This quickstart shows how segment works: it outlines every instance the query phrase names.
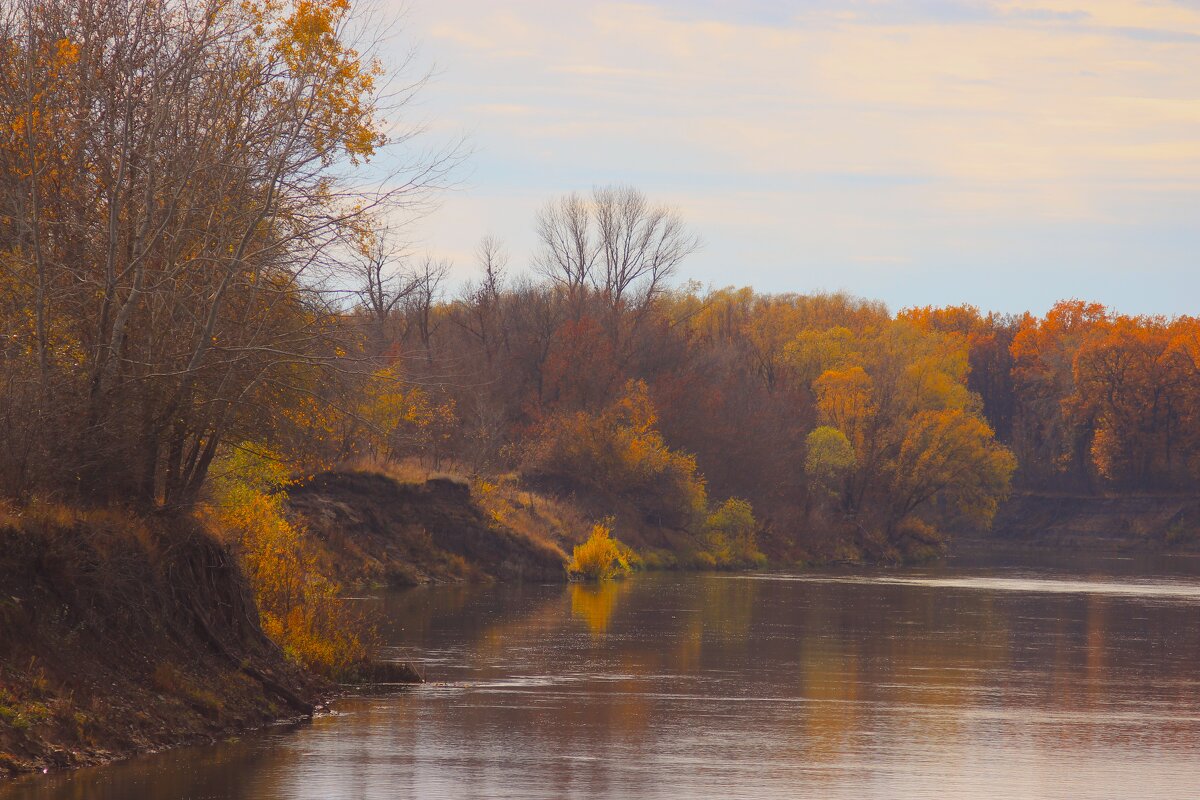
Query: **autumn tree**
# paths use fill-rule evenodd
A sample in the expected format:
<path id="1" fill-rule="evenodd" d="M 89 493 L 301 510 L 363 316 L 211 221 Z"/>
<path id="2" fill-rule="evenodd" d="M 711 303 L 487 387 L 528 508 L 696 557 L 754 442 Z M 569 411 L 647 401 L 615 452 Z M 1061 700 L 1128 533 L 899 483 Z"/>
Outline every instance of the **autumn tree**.
<path id="1" fill-rule="evenodd" d="M 696 529 L 707 509 L 707 494 L 703 477 L 698 474 L 694 457 L 670 449 L 657 428 L 657 414 L 644 383 L 631 380 L 617 399 L 599 413 L 576 412 L 555 414 L 546 420 L 529 446 L 522 463 L 522 473 L 528 481 L 562 490 L 583 490 L 610 497 L 621 496 L 637 499 L 658 524 L 669 528 Z"/>
<path id="2" fill-rule="evenodd" d="M 345 0 L 181 4 L 116 1 L 99 5 L 21 0 L 0 10 L 0 118 L 0 252 L 3 325 L 9 337 L 0 372 L 13 392 L 5 396 L 6 417 L 17 407 L 27 424 L 0 431 L 0 451 L 21 453 L 19 468 L 5 456 L 5 491 L 17 492 L 34 485 L 80 493 L 93 499 L 126 498 L 142 503 L 188 504 L 194 499 L 221 441 L 261 436 L 261 418 L 320 387 L 319 369 L 335 358 L 333 301 L 323 291 L 339 267 L 347 228 L 361 218 L 424 196 L 454 159 L 436 156 L 403 174 L 399 190 L 373 191 L 354 181 L 355 168 L 391 142 L 382 119 L 382 67 L 370 54 L 370 42 L 353 42 L 355 18 Z"/>
<path id="3" fill-rule="evenodd" d="M 1015 336 L 1011 348 L 1014 363 L 1013 372 L 1018 398 L 1014 422 L 1013 447 L 1029 480 L 1040 485 L 1087 487 L 1091 473 L 1089 467 L 1091 438 L 1094 432 L 1094 419 L 1074 414 L 1064 404 L 1075 392 L 1074 358 L 1083 341 L 1109 323 L 1109 311 L 1099 304 L 1073 300 L 1058 303 L 1041 319 L 1027 316 Z"/>
<path id="4" fill-rule="evenodd" d="M 858 530 L 868 533 L 868 545 L 914 552 L 941 545 L 943 533 L 938 524 L 968 522 L 987 525 L 1005 494 L 1015 463 L 1011 454 L 995 441 L 993 432 L 979 412 L 980 400 L 966 388 L 967 363 L 965 342 L 959 337 L 927 331 L 904 319 L 854 337 L 838 331 L 823 346 L 811 337 L 790 351 L 811 373 L 813 361 L 827 361 L 813 384 L 821 426 L 809 434 L 804 469 L 820 486 L 832 491 L 837 507 Z"/>

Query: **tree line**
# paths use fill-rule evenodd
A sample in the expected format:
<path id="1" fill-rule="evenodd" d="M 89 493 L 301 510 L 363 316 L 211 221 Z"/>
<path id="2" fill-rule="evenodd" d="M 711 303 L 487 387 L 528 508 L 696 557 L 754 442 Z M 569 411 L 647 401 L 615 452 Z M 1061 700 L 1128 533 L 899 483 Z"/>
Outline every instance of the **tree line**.
<path id="1" fill-rule="evenodd" d="M 1127 317 L 1083 301 L 1064 301 L 1044 316 L 986 314 L 970 306 L 890 311 L 880 303 L 840 294 L 768 294 L 680 283 L 681 268 L 702 243 L 678 213 L 629 186 L 607 186 L 551 199 L 532 221 L 540 246 L 515 270 L 501 241 L 482 239 L 475 278 L 453 288 L 447 262 L 410 254 L 387 221 L 436 189 L 455 160 L 453 151 L 417 157 L 385 180 L 362 169 L 378 150 L 408 141 L 384 116 L 408 98 L 391 92 L 346 1 L 182 4 L 109 0 L 96 4 L 29 0 L 0 10 L 0 492 L 13 498 L 50 493 L 88 503 L 188 508 L 204 495 L 212 464 L 229 448 L 274 454 L 300 475 L 360 459 L 449 461 L 477 474 L 512 474 L 527 484 L 621 513 L 623 523 L 680 535 L 707 536 L 732 560 L 753 561 L 747 526 L 762 527 L 767 548 L 780 554 L 896 556 L 936 553 L 952 530 L 987 524 L 1009 490 L 1195 492 L 1200 475 L 1200 329 L 1194 318 Z"/>

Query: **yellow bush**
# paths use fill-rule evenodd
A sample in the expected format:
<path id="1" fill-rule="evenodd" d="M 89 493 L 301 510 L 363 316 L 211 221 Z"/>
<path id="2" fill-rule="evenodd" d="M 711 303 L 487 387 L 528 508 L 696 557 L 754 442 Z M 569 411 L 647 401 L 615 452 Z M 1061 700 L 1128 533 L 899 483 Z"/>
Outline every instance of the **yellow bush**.
<path id="1" fill-rule="evenodd" d="M 574 547 L 572 558 L 568 566 L 570 576 L 587 580 L 602 581 L 625 576 L 631 569 L 629 548 L 611 537 L 611 527 L 607 522 L 600 522 L 594 526 L 587 540 Z"/>
<path id="2" fill-rule="evenodd" d="M 230 539 L 242 557 L 246 573 L 254 591 L 262 627 L 290 658 L 330 678 L 348 675 L 367 658 L 367 648 L 363 640 L 363 621 L 342 601 L 340 585 L 321 574 L 316 550 L 303 527 L 291 522 L 284 513 L 282 487 L 287 484 L 287 469 L 269 455 L 240 450 L 221 460 L 213 482 L 213 502 L 202 513 L 212 525 Z"/>

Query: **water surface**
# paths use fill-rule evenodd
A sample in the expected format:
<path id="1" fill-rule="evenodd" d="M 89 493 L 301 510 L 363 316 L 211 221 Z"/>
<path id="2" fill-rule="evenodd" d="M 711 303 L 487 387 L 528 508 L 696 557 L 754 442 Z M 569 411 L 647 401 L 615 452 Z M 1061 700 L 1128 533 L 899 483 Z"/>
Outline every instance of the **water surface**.
<path id="1" fill-rule="evenodd" d="M 955 563 L 927 569 L 746 575 L 646 575 L 601 587 L 516 585 L 419 589 L 370 600 L 384 615 L 391 655 L 420 662 L 434 682 L 407 690 L 341 700 L 336 712 L 297 728 L 272 729 L 216 746 L 186 749 L 103 768 L 26 780 L 0 792 L 0 797 L 127 799 L 203 798 L 210 800 L 443 797 L 508 798 L 1194 798 L 1200 795 L 1200 574 L 1195 561 L 1107 560 L 1082 569 Z"/>

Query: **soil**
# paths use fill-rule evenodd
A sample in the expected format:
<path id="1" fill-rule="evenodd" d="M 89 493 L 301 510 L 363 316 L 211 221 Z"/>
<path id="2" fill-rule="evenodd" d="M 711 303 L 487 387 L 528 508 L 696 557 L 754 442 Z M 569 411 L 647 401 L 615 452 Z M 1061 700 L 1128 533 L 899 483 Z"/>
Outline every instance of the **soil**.
<path id="1" fill-rule="evenodd" d="M 565 553 L 551 542 L 532 539 L 490 519 L 472 499 L 468 485 L 440 477 L 421 484 L 404 484 L 384 475 L 368 472 L 325 472 L 289 490 L 288 509 L 301 520 L 324 547 L 327 571 L 346 585 L 380 585 L 403 586 L 437 582 L 485 580 L 565 581 Z"/>
<path id="2" fill-rule="evenodd" d="M 229 552 L 189 518 L 137 519 L 121 513 L 59 522 L 26 518 L 0 523 L 0 775 L 78 767 L 178 745 L 213 740 L 283 719 L 309 717 L 328 687 L 290 664 L 261 631 L 248 585 Z"/>

